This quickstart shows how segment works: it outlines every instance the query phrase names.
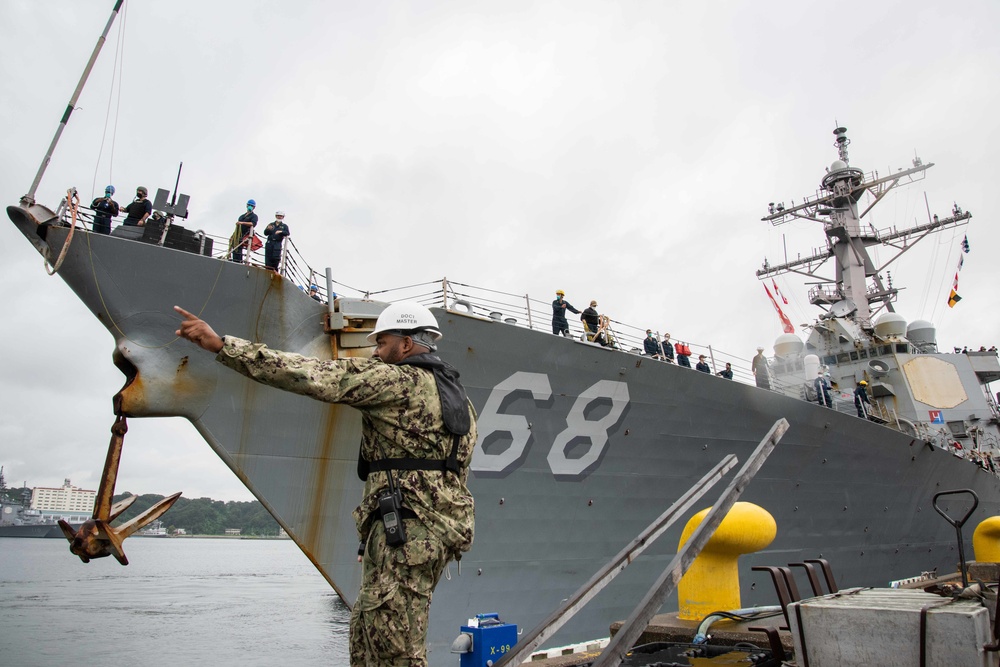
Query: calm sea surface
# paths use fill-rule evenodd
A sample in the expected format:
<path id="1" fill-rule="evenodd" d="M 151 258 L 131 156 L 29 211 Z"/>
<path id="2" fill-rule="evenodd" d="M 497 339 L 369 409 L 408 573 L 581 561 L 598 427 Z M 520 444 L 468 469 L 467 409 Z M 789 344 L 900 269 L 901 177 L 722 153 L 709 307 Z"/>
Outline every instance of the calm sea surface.
<path id="1" fill-rule="evenodd" d="M 325 666 L 347 665 L 348 609 L 291 540 L 253 540 L 177 538 L 130 538 L 124 545 L 130 564 L 124 568 L 111 557 L 84 564 L 69 552 L 66 540 L 0 538 L 0 664 L 26 666 L 101 664 L 124 666 L 232 665 Z"/>

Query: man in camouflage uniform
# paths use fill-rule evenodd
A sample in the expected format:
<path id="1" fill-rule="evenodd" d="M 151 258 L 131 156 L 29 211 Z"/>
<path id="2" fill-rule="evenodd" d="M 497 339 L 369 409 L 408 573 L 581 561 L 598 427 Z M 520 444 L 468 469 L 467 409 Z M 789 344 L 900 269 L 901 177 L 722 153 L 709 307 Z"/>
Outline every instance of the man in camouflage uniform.
<path id="1" fill-rule="evenodd" d="M 218 355 L 216 360 L 258 382 L 328 402 L 351 405 L 362 412 L 362 439 L 358 473 L 366 481 L 363 499 L 353 513 L 361 542 L 359 558 L 363 565 L 362 583 L 350 622 L 351 666 L 426 666 L 426 637 L 431 595 L 447 563 L 472 546 L 474 523 L 474 502 L 466 486 L 468 467 L 476 440 L 475 412 L 454 369 L 431 353 L 440 334 L 432 314 L 421 305 L 392 303 L 380 317 L 373 337 L 376 344 L 372 359 L 317 360 L 275 350 L 231 336 L 220 338 L 203 320 L 175 306 L 184 319 L 177 334 Z M 389 488 L 386 469 L 390 470 L 403 499 L 402 517 L 407 542 L 395 548 L 386 544 L 385 527 L 379 513 L 379 496 Z M 391 326 L 393 315 L 416 312 L 417 321 L 404 314 L 397 322 L 411 324 L 434 322 L 431 326 L 403 328 Z"/>

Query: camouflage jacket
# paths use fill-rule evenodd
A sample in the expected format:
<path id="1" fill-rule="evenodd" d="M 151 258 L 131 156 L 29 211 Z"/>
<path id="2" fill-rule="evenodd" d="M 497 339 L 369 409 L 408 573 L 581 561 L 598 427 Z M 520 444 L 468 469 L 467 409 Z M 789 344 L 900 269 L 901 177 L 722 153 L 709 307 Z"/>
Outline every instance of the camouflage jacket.
<path id="1" fill-rule="evenodd" d="M 326 402 L 350 405 L 362 413 L 362 453 L 367 460 L 407 458 L 445 459 L 452 449 L 453 437 L 444 425 L 441 405 L 433 373 L 429 370 L 407 365 L 395 366 L 372 358 L 321 360 L 278 351 L 232 336 L 225 336 L 224 347 L 216 358 L 225 365 L 258 382 Z M 472 425 L 468 434 L 460 437 L 458 455 L 461 471 L 459 475 L 441 471 L 394 471 L 395 484 L 401 489 L 405 505 L 453 552 L 466 551 L 471 547 L 474 529 L 474 502 L 467 486 L 468 468 L 477 436 L 474 407 L 469 403 Z M 369 518 L 377 510 L 379 493 L 387 487 L 386 472 L 374 471 L 368 475 L 362 501 L 353 513 L 361 540 L 366 541 L 370 527 Z"/>

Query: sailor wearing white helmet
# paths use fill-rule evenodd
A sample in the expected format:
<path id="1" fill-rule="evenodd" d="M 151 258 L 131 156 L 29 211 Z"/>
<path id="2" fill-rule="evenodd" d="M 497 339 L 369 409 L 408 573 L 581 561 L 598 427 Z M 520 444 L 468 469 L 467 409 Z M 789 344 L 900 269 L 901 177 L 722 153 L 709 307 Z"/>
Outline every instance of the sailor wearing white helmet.
<path id="1" fill-rule="evenodd" d="M 275 221 L 267 225 L 263 233 L 267 239 L 265 245 L 265 266 L 269 269 L 276 272 L 279 270 L 282 254 L 283 242 L 290 234 L 289 228 L 284 221 L 285 213 L 279 210 L 275 214 Z"/>
<path id="2" fill-rule="evenodd" d="M 385 308 L 368 339 L 376 345 L 371 359 L 320 360 L 268 349 L 265 345 L 230 336 L 219 337 L 206 322 L 178 307 L 174 309 L 184 317 L 176 334 L 216 354 L 219 362 L 259 382 L 327 402 L 351 405 L 362 413 L 362 438 L 357 472 L 365 484 L 362 502 L 353 512 L 361 542 L 358 559 L 363 563 L 362 583 L 351 614 L 350 649 L 352 666 L 400 664 L 426 666 L 426 636 L 431 595 L 447 563 L 471 547 L 474 529 L 474 501 L 467 487 L 468 468 L 477 436 L 474 410 L 454 368 L 432 353 L 442 335 L 434 314 L 417 302 L 398 302 Z"/>

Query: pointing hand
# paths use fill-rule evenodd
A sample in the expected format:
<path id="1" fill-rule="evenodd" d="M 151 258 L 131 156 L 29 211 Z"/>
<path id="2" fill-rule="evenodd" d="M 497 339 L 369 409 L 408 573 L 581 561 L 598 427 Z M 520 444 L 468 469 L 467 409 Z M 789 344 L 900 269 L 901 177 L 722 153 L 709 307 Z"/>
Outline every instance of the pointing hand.
<path id="1" fill-rule="evenodd" d="M 223 341 L 207 323 L 191 313 L 175 305 L 174 310 L 183 316 L 179 329 L 175 330 L 175 335 L 186 339 L 213 353 L 218 353 L 223 347 Z"/>

